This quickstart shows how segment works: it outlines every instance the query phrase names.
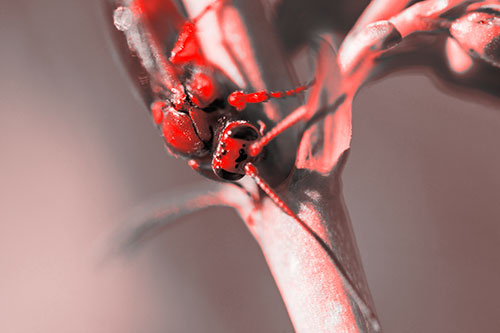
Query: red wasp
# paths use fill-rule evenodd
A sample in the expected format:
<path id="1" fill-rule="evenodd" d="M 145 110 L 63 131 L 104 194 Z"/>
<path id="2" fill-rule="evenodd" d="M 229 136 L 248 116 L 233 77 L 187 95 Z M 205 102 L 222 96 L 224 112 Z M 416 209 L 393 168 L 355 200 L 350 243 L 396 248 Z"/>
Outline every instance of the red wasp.
<path id="1" fill-rule="evenodd" d="M 269 142 L 288 128 L 307 117 L 310 113 L 306 107 L 298 108 L 264 135 L 265 127 L 263 120 L 255 124 L 241 118 L 241 112 L 249 104 L 262 103 L 272 99 L 298 95 L 311 87 L 313 82 L 290 90 L 275 92 L 262 91 L 250 93 L 245 93 L 237 88 L 221 71 L 213 66 L 203 55 L 196 33 L 198 21 L 208 12 L 224 4 L 229 0 L 216 0 L 207 6 L 193 19 L 182 23 L 179 34 L 172 47 L 168 59 L 158 37 L 149 32 L 155 22 L 147 1 L 136 0 L 117 8 L 114 13 L 114 19 L 117 29 L 125 32 L 130 48 L 135 51 L 149 75 L 150 84 L 155 96 L 151 104 L 152 118 L 161 131 L 167 148 L 172 154 L 187 158 L 191 167 L 209 178 L 226 181 L 236 181 L 247 175 L 255 179 L 258 185 L 288 214 L 295 216 L 259 175 L 255 164 L 261 160 L 262 154 Z M 140 35 L 136 33 L 144 29 Z"/>

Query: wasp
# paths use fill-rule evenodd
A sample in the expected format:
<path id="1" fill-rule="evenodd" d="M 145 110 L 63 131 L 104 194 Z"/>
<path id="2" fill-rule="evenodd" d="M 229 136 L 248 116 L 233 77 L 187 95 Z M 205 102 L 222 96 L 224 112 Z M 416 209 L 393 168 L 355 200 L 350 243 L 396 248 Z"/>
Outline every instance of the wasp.
<path id="1" fill-rule="evenodd" d="M 154 11 L 150 9 L 161 2 L 137 0 L 125 3 L 114 11 L 114 22 L 117 29 L 125 33 L 129 47 L 138 57 L 147 73 L 154 99 L 149 106 L 153 120 L 160 130 L 167 148 L 171 154 L 187 159 L 189 166 L 206 177 L 217 180 L 234 182 L 239 180 L 246 175 L 254 178 L 263 191 L 270 195 L 273 200 L 289 214 L 293 214 L 260 176 L 256 165 L 266 153 L 266 147 L 273 139 L 298 122 L 305 119 L 308 113 L 306 108 L 299 108 L 280 121 L 270 130 L 265 132 L 266 124 L 260 120 L 255 124 L 241 117 L 242 111 L 250 104 L 264 103 L 270 100 L 299 95 L 311 87 L 315 81 L 288 90 L 272 92 L 266 90 L 255 92 L 245 93 L 229 80 L 222 71 L 211 64 L 203 55 L 197 35 L 197 24 L 203 16 L 228 2 L 228 0 L 216 0 L 207 6 L 195 17 L 182 23 L 168 57 L 165 55 L 164 44 L 159 37 L 151 32 L 155 22 Z M 182 21 L 182 18 L 173 17 L 172 21 Z"/>

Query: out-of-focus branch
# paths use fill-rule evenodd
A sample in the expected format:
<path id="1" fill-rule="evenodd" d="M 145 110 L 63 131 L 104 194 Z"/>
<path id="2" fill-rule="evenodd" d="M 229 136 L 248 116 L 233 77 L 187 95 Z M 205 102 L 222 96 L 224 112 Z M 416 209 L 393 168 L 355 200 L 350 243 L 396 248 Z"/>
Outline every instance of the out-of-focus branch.
<path id="1" fill-rule="evenodd" d="M 429 46 L 415 44 L 415 35 L 432 34 L 453 38 L 453 42 L 448 43 L 448 54 L 461 56 L 452 64 L 465 67 L 464 71 L 470 68 L 469 59 L 465 53 L 477 59 L 477 62 L 485 62 L 494 67 L 499 67 L 500 61 L 498 49 L 500 49 L 500 11 L 494 6 L 490 5 L 491 1 L 467 1 L 453 0 L 449 1 L 427 0 L 415 4 L 388 19 L 369 24 L 363 28 L 359 27 L 353 30 L 344 41 L 339 52 L 339 63 L 343 76 L 343 83 L 345 91 L 353 94 L 364 82 L 378 75 L 383 75 L 397 67 L 398 62 L 387 56 L 402 53 L 401 61 L 411 66 L 412 53 L 422 53 L 422 49 Z M 438 54 L 424 58 L 420 57 L 419 61 L 424 64 L 427 60 L 431 68 L 440 66 L 433 66 L 434 58 L 443 56 L 444 52 Z M 405 45 L 406 40 L 411 40 L 414 44 L 404 53 L 400 51 L 401 47 L 396 45 Z M 464 84 L 472 81 L 473 72 L 469 77 L 464 77 Z M 444 80 L 450 75 L 443 75 Z M 488 84 L 484 90 L 488 91 Z M 459 77 L 453 81 L 458 82 Z"/>
<path id="2" fill-rule="evenodd" d="M 244 216 L 249 216 L 254 206 L 253 196 L 241 187 L 231 184 L 221 183 L 205 180 L 192 185 L 185 185 L 180 189 L 160 194 L 137 207 L 133 210 L 126 213 L 125 218 L 121 221 L 113 242 L 114 246 L 113 252 L 117 252 L 121 254 L 130 254 L 141 247 L 144 243 L 159 234 L 166 228 L 184 216 L 206 208 L 218 206 L 235 208 Z"/>
<path id="3" fill-rule="evenodd" d="M 352 35 L 352 32 L 357 31 L 368 25 L 377 21 L 386 20 L 402 11 L 412 0 L 372 0 L 368 6 L 356 22 L 351 31 L 350 35 Z"/>

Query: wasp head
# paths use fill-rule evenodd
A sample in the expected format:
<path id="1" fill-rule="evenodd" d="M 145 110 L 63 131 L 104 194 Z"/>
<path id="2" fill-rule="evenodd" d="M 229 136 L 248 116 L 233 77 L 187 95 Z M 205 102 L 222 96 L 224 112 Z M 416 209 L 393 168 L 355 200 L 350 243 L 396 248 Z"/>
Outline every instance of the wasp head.
<path id="1" fill-rule="evenodd" d="M 257 158 L 249 155 L 248 150 L 253 143 L 261 137 L 256 127 L 245 121 L 235 121 L 227 124 L 221 134 L 217 148 L 212 160 L 212 168 L 215 174 L 221 179 L 229 181 L 234 181 L 242 178 L 245 174 L 245 164 L 252 162 Z"/>

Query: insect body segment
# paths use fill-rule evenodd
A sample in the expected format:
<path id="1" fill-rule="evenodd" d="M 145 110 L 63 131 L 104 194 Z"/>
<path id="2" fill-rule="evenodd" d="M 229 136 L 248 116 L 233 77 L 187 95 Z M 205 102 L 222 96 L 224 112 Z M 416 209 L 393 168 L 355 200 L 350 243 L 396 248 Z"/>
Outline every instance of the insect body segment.
<path id="1" fill-rule="evenodd" d="M 256 160 L 256 156 L 250 156 L 248 150 L 251 146 L 260 136 L 259 132 L 257 128 L 245 121 L 235 121 L 229 123 L 224 129 L 212 161 L 212 166 L 214 173 L 222 179 L 233 181 L 240 179 L 245 175 L 245 165 Z"/>
<path id="2" fill-rule="evenodd" d="M 205 148 L 205 144 L 197 132 L 196 127 L 190 114 L 190 113 L 179 112 L 179 111 L 172 107 L 168 107 L 162 122 L 161 127 L 162 133 L 165 139 L 166 144 L 172 149 L 186 156 L 203 156 L 208 152 Z"/>
<path id="3" fill-rule="evenodd" d="M 166 144 L 170 151 L 181 156 L 190 158 L 197 157 L 202 157 L 208 155 L 211 150 L 211 143 L 214 137 L 213 126 L 216 126 L 221 113 L 213 113 L 207 112 L 195 106 L 191 106 L 186 109 L 177 109 L 166 101 L 161 100 L 153 103 L 151 107 L 153 120 L 160 128 Z"/>

